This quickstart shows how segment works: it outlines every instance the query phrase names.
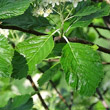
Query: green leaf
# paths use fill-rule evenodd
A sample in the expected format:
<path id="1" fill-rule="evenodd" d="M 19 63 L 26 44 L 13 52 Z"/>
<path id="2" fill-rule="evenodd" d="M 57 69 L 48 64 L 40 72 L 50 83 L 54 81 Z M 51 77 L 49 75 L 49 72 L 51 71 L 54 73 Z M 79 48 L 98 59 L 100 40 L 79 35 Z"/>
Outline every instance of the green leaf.
<path id="1" fill-rule="evenodd" d="M 90 19 L 85 17 L 86 18 L 83 17 L 81 18 L 76 18 L 76 20 L 74 20 L 74 22 L 72 26 L 72 27 L 76 28 L 77 27 L 85 27 L 89 25 L 92 21 L 91 17 Z"/>
<path id="2" fill-rule="evenodd" d="M 96 110 L 106 110 L 106 109 L 100 100 L 99 102 L 94 105 L 93 109 Z M 109 110 L 109 109 L 108 108 L 108 110 Z"/>
<path id="3" fill-rule="evenodd" d="M 17 51 L 26 57 L 28 66 L 29 68 L 29 74 L 32 74 L 35 69 L 36 64 L 40 63 L 40 62 L 48 56 L 52 50 L 54 46 L 54 44 L 52 36 L 51 35 L 49 36 L 34 36 L 30 38 L 19 44 L 18 43 L 17 50 Z"/>
<path id="4" fill-rule="evenodd" d="M 49 26 L 50 25 L 47 19 L 43 17 L 38 16 L 40 17 L 34 17 L 32 14 L 32 7 L 30 6 L 25 12 L 24 14 L 17 16 L 12 18 L 6 19 L 1 20 L 2 24 L 2 25 L 7 26 L 15 26 L 25 29 L 31 29 L 38 28 L 38 29 L 42 27 Z"/>
<path id="5" fill-rule="evenodd" d="M 84 1 L 86 2 L 83 1 L 79 3 L 76 9 L 76 11 L 74 16 L 83 16 L 92 15 L 93 14 L 94 15 L 95 14 L 97 18 L 98 17 L 100 17 L 108 15 L 110 12 L 110 5 L 105 2 L 97 3 L 93 4 L 93 3 L 89 1 Z M 92 16 L 94 17 L 95 17 L 95 16 Z"/>
<path id="6" fill-rule="evenodd" d="M 19 54 L 16 50 L 14 53 L 14 56 L 12 60 L 13 69 L 13 73 L 12 73 L 11 77 L 18 79 L 21 79 L 27 76 L 28 72 L 28 65 L 26 64 L 27 62 L 24 56 Z"/>
<path id="7" fill-rule="evenodd" d="M 57 56 L 61 56 L 61 53 L 62 49 L 65 45 L 65 43 L 60 43 L 56 44 L 53 50 L 53 54 Z"/>
<path id="8" fill-rule="evenodd" d="M 5 88 L 7 89 L 3 90 L 0 89 L 0 107 L 4 107 L 8 102 L 9 99 L 15 95 L 15 94 L 12 93 L 12 90 L 7 90 L 8 87 L 9 89 L 9 86 L 5 86 Z M 3 87 L 0 86 L 0 88 L 3 88 Z M 4 110 L 2 109 L 0 109 L 0 110 Z M 1 80 L 1 79 L 0 78 L 0 80 Z M 5 84 L 4 83 L 4 85 L 5 85 Z"/>
<path id="9" fill-rule="evenodd" d="M 54 65 L 49 69 L 45 72 L 44 72 L 42 76 L 38 81 L 39 86 L 41 86 L 46 82 L 50 80 L 54 77 L 55 74 L 60 74 L 59 71 L 61 69 L 61 65 L 58 63 Z"/>
<path id="10" fill-rule="evenodd" d="M 110 11 L 110 5 L 105 2 L 101 2 L 103 3 L 98 3 L 97 6 L 98 6 L 98 10 L 93 13 L 92 11 L 91 13 L 87 11 L 86 13 L 85 11 L 85 15 L 86 15 L 85 17 L 83 13 L 82 12 L 82 16 L 76 16 L 77 17 L 73 18 L 72 23 L 74 24 L 71 26 L 76 28 L 77 27 L 85 27 L 89 25 L 92 21 L 94 18 L 98 18 L 109 15 Z M 80 11 L 75 14 L 79 13 L 77 14 L 80 15 L 80 13 L 83 11 L 79 10 Z M 82 10 L 84 10 L 83 8 Z"/>
<path id="11" fill-rule="evenodd" d="M 12 104 L 13 108 L 19 107 L 20 106 L 24 104 L 30 99 L 30 95 L 26 94 L 27 95 L 22 95 L 14 97 L 13 99 L 13 103 Z"/>
<path id="12" fill-rule="evenodd" d="M 75 16 L 84 16 L 89 15 L 96 12 L 96 11 L 100 10 L 100 7 L 93 5 L 88 5 L 90 6 L 85 6 L 85 8 L 81 8 L 78 12 L 75 13 Z M 83 3 L 85 3 L 84 1 Z"/>
<path id="13" fill-rule="evenodd" d="M 10 44 L 9 46 L 7 39 L 2 35 L 0 35 L 0 77 L 10 77 L 10 76 L 12 72 L 12 67 L 11 63 L 13 55 L 13 48 L 12 48 Z"/>
<path id="14" fill-rule="evenodd" d="M 65 43 L 57 43 L 59 44 L 56 43 L 51 53 L 52 54 L 49 54 L 48 58 L 56 57 L 61 56 L 61 53 L 62 49 L 65 45 Z"/>
<path id="15" fill-rule="evenodd" d="M 9 100 L 8 104 L 6 106 L 2 108 L 0 108 L 0 110 L 31 110 L 33 105 L 33 102 L 29 95 L 20 95 L 22 96 L 17 96 L 14 98 Z"/>
<path id="16" fill-rule="evenodd" d="M 17 16 L 23 14 L 25 10 L 29 7 L 30 3 L 29 0 L 19 0 L 15 1 L 17 0 L 12 0 L 12 2 L 9 0 L 6 1 L 6 0 L 5 1 L 1 0 L 0 1 L 0 7 L 1 5 L 0 10 L 0 19 L 4 19 L 14 17 L 12 16 Z"/>
<path id="17" fill-rule="evenodd" d="M 97 52 L 91 48 L 91 46 L 86 45 L 78 43 L 68 43 L 63 49 L 63 51 L 61 59 L 61 63 L 65 73 L 65 77 L 67 82 L 70 86 L 76 90 L 82 95 L 86 95 L 88 96 L 93 95 L 93 94 L 98 86 L 98 85 L 101 80 L 101 79 L 103 76 L 104 75 L 103 70 L 102 64 L 99 56 Z"/>

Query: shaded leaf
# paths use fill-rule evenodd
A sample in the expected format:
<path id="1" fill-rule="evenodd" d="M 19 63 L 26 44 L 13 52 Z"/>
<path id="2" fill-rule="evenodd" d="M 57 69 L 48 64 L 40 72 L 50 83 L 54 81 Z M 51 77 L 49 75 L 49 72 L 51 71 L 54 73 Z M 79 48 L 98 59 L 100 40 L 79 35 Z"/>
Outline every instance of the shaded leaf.
<path id="1" fill-rule="evenodd" d="M 22 94 L 21 96 L 17 96 L 14 98 L 9 100 L 8 104 L 6 106 L 2 108 L 0 108 L 0 110 L 31 110 L 33 105 L 33 101 L 30 97 L 29 95 L 25 95 L 23 96 Z"/>
<path id="2" fill-rule="evenodd" d="M 19 54 L 16 50 L 14 53 L 14 56 L 12 60 L 13 69 L 13 73 L 12 73 L 11 77 L 18 79 L 20 79 L 26 77 L 28 73 L 28 65 L 26 64 L 27 62 L 24 56 Z"/>
<path id="3" fill-rule="evenodd" d="M 61 69 L 61 65 L 58 63 L 54 65 L 49 69 L 45 72 L 44 72 L 42 76 L 38 81 L 39 86 L 41 86 L 46 82 L 50 80 L 54 77 L 55 74 L 61 74 L 59 73 L 60 71 L 59 70 Z"/>
<path id="4" fill-rule="evenodd" d="M 34 17 L 32 14 L 32 7 L 30 6 L 26 11 L 24 14 L 11 18 L 7 19 L 0 20 L 3 22 L 2 25 L 7 26 L 15 26 L 25 29 L 31 29 L 43 27 L 48 26 L 50 25 L 47 19 L 43 17 L 38 16 L 40 17 Z"/>
<path id="5" fill-rule="evenodd" d="M 87 45 L 76 43 L 68 43 L 63 49 L 63 51 L 61 59 L 61 63 L 65 73 L 65 78 L 67 82 L 70 86 L 76 90 L 82 95 L 93 95 L 93 94 L 95 91 L 104 74 L 100 58 L 97 52 L 91 48 L 92 47 Z"/>

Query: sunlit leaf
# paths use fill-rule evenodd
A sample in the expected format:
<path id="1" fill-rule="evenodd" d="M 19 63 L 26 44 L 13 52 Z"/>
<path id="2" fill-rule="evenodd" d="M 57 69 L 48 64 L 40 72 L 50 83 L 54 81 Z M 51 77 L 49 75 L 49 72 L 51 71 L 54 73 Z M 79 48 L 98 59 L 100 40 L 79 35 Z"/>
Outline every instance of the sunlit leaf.
<path id="1" fill-rule="evenodd" d="M 52 36 L 40 36 L 36 37 L 38 36 L 34 37 L 36 36 L 32 37 L 23 42 L 19 44 L 18 43 L 17 50 L 17 51 L 26 57 L 28 66 L 29 66 L 29 74 L 32 74 L 35 69 L 36 64 L 40 63 L 41 61 L 47 57 L 52 50 L 54 46 L 54 42 L 53 41 Z"/>
<path id="2" fill-rule="evenodd" d="M 63 49 L 63 51 L 61 59 L 61 63 L 65 73 L 65 78 L 68 84 L 77 91 L 81 94 L 84 95 L 93 95 L 93 94 L 95 91 L 104 74 L 102 68 L 103 70 L 100 58 L 97 52 L 91 48 L 92 47 L 87 45 L 76 43 L 68 43 Z"/>
<path id="3" fill-rule="evenodd" d="M 11 0 L 13 1 L 7 0 L 2 1 L 4 0 L 0 0 L 0 7 L 1 5 L 0 10 L 0 19 L 4 19 L 9 18 L 15 16 L 17 16 L 23 14 L 25 10 L 29 7 L 30 3 L 30 1 L 28 0 Z"/>
<path id="4" fill-rule="evenodd" d="M 10 77 L 10 76 L 12 72 L 12 67 L 11 63 L 13 55 L 13 48 L 12 48 L 10 44 L 9 46 L 7 39 L 2 35 L 0 35 L 0 77 Z"/>

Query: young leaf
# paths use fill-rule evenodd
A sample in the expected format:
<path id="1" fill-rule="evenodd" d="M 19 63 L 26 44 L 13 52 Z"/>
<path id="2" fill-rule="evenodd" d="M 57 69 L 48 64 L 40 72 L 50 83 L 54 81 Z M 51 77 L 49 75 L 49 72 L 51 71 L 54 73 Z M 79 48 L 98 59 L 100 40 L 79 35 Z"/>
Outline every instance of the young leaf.
<path id="1" fill-rule="evenodd" d="M 12 72 L 12 67 L 11 63 L 13 55 L 13 48 L 12 48 L 10 44 L 9 46 L 7 39 L 2 35 L 0 35 L 0 77 L 10 77 L 10 76 Z"/>
<path id="2" fill-rule="evenodd" d="M 26 57 L 28 66 L 29 68 L 29 74 L 32 74 L 35 69 L 35 65 L 39 63 L 49 55 L 49 54 L 52 50 L 54 46 L 54 42 L 53 41 L 52 36 L 34 36 L 30 38 L 19 44 L 18 43 L 17 50 L 17 51 Z"/>
<path id="3" fill-rule="evenodd" d="M 28 65 L 26 64 L 27 62 L 24 56 L 19 54 L 16 50 L 14 53 L 14 56 L 12 60 L 13 69 L 13 73 L 12 73 L 11 77 L 18 79 L 20 79 L 26 77 L 28 73 Z"/>
<path id="4" fill-rule="evenodd" d="M 63 49 L 63 51 L 61 59 L 61 63 L 65 73 L 65 77 L 67 82 L 70 86 L 76 90 L 82 95 L 93 95 L 93 94 L 95 91 L 104 74 L 102 64 L 99 56 L 97 52 L 91 48 L 91 46 L 86 45 L 78 43 L 68 43 Z"/>
<path id="5" fill-rule="evenodd" d="M 18 1 L 15 0 L 11 2 L 10 0 L 3 0 L 5 1 L 0 0 L 0 7 L 1 5 L 0 10 L 0 19 L 4 19 L 14 17 L 12 16 L 17 16 L 23 14 L 25 10 L 29 7 L 30 3 L 30 1 L 28 0 L 16 0 Z"/>
<path id="6" fill-rule="evenodd" d="M 54 77 L 55 74 L 59 74 L 60 71 L 59 71 L 61 67 L 62 66 L 58 63 L 54 65 L 48 70 L 44 73 L 43 74 L 42 76 L 38 81 L 39 86 L 41 86 L 46 82 L 50 80 Z"/>

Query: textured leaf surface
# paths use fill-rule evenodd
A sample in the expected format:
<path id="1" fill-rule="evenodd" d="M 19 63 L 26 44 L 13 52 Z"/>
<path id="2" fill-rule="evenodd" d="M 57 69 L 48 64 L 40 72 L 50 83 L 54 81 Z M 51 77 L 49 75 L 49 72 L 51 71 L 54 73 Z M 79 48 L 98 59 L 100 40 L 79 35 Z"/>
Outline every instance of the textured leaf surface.
<path id="1" fill-rule="evenodd" d="M 78 16 L 72 19 L 73 24 L 72 27 L 85 27 L 89 25 L 92 21 L 94 18 L 98 18 L 109 15 L 110 11 L 110 5 L 104 2 L 100 3 L 98 3 L 97 6 L 99 6 L 95 9 L 97 10 L 91 11 L 91 9 L 86 10 L 83 8 L 83 4 L 80 8 L 82 7 L 81 11 L 79 8 L 78 11 L 75 16 Z M 87 8 L 85 4 L 84 6 Z M 88 8 L 90 8 L 89 6 Z M 84 10 L 84 14 L 83 12 Z"/>
<path id="2" fill-rule="evenodd" d="M 22 96 L 17 96 L 14 98 L 9 100 L 8 104 L 4 107 L 2 108 L 0 108 L 0 110 L 31 110 L 33 105 L 33 101 L 30 97 L 29 95 L 20 95 Z"/>
<path id="3" fill-rule="evenodd" d="M 49 54 L 52 50 L 54 46 L 54 44 L 53 40 L 51 36 L 37 36 L 39 37 L 33 36 L 35 37 L 32 37 L 23 42 L 19 44 L 18 43 L 17 49 L 19 52 L 20 53 L 26 57 L 28 66 L 29 66 L 29 74 L 33 74 L 32 73 L 35 69 L 35 65 L 39 63 L 49 55 Z"/>
<path id="4" fill-rule="evenodd" d="M 89 15 L 96 12 L 96 11 L 100 9 L 100 7 L 96 7 L 93 5 L 89 6 L 85 6 L 87 7 L 83 8 L 76 13 L 75 16 L 84 16 Z M 83 3 L 84 3 L 84 2 L 83 1 Z"/>
<path id="5" fill-rule="evenodd" d="M 50 69 L 43 73 L 42 77 L 38 80 L 39 87 L 40 86 L 41 86 L 46 82 L 50 80 L 54 77 L 55 74 L 59 74 L 58 70 L 59 71 L 61 67 L 62 66 L 58 63 L 56 64 L 50 68 Z"/>
<path id="6" fill-rule="evenodd" d="M 28 65 L 26 64 L 27 62 L 23 55 L 20 55 L 16 50 L 14 53 L 14 56 L 12 60 L 13 70 L 13 72 L 11 76 L 14 78 L 19 79 L 26 77 L 28 73 Z"/>
<path id="7" fill-rule="evenodd" d="M 91 48 L 92 47 L 87 45 L 76 43 L 68 43 L 63 49 L 63 53 L 61 59 L 61 63 L 65 73 L 65 77 L 68 84 L 76 90 L 82 95 L 92 95 L 95 91 L 100 81 L 103 76 L 103 70 L 100 58 L 96 51 Z"/>
<path id="8" fill-rule="evenodd" d="M 17 0 L 11 0 L 13 1 L 9 0 L 5 1 L 7 0 L 2 1 L 4 0 L 0 0 L 0 7 L 1 5 L 0 10 L 0 19 L 4 19 L 9 18 L 15 16 L 17 16 L 23 14 L 25 10 L 29 7 L 30 3 L 29 0 L 19 0 L 15 1 Z"/>
<path id="9" fill-rule="evenodd" d="M 50 25 L 47 19 L 43 17 L 38 16 L 40 17 L 34 17 L 32 14 L 32 7 L 29 7 L 25 12 L 24 14 L 14 17 L 8 19 L 4 19 L 0 21 L 3 22 L 2 25 L 9 26 L 15 26 L 25 29 L 30 29 L 39 28 L 43 27 L 48 26 Z"/>
<path id="10" fill-rule="evenodd" d="M 12 67 L 11 63 L 13 55 L 13 47 L 12 49 L 11 45 L 9 45 L 7 40 L 4 36 L 0 35 L 0 77 L 10 77 L 10 76 L 12 72 Z"/>

